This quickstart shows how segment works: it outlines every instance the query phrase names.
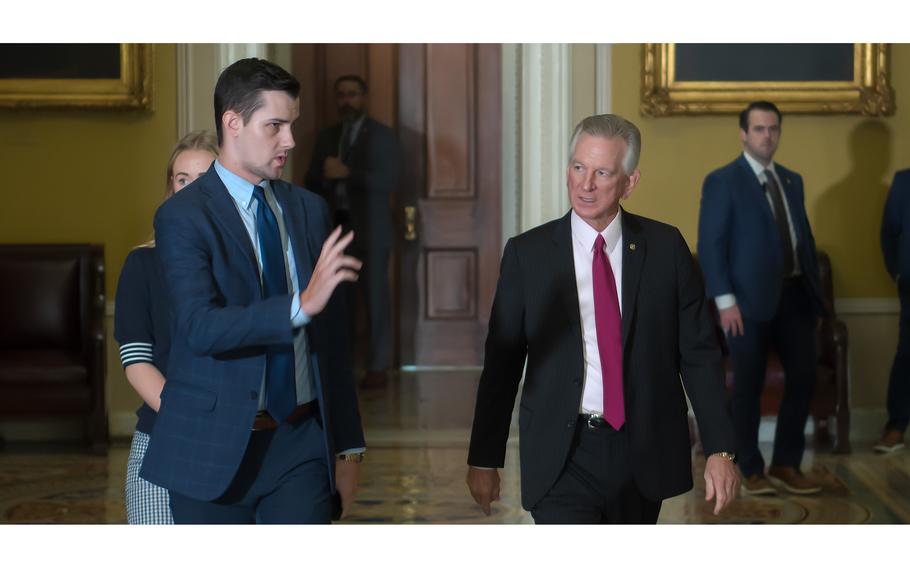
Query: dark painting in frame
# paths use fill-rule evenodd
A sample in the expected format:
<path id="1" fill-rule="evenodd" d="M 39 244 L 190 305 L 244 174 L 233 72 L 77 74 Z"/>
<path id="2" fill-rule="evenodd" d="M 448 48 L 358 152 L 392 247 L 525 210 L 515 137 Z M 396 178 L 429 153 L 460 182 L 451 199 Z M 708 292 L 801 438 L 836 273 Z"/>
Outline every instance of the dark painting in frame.
<path id="1" fill-rule="evenodd" d="M 149 44 L 0 44 L 0 108 L 88 108 L 152 110 L 153 45 Z"/>
<path id="2" fill-rule="evenodd" d="M 643 48 L 641 113 L 653 116 L 720 114 L 737 113 L 753 100 L 769 100 L 776 103 L 785 113 L 852 113 L 873 116 L 891 115 L 894 111 L 894 96 L 890 85 L 888 44 L 645 44 Z"/>

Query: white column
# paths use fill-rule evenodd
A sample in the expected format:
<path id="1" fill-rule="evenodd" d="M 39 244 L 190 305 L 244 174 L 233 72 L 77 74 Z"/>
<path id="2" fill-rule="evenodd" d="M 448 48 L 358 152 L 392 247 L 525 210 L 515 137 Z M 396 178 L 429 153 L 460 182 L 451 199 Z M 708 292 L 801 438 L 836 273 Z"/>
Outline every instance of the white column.
<path id="1" fill-rule="evenodd" d="M 222 70 L 236 60 L 247 57 L 266 57 L 267 44 L 177 44 L 177 100 L 178 138 L 191 131 L 201 129 L 214 130 L 213 97 L 215 83 Z"/>
<path id="2" fill-rule="evenodd" d="M 521 53 L 521 169 L 520 230 L 524 231 L 565 214 L 570 208 L 565 186 L 565 175 L 567 147 L 571 126 L 571 74 L 570 47 L 566 44 L 524 44 Z"/>
<path id="3" fill-rule="evenodd" d="M 234 62 L 244 58 L 255 57 L 266 59 L 268 58 L 268 44 L 246 43 L 244 44 L 218 44 L 216 47 L 218 54 L 219 72 Z"/>
<path id="4" fill-rule="evenodd" d="M 503 44 L 502 49 L 502 117 L 501 180 L 502 238 L 501 243 L 504 248 L 507 239 L 520 233 L 522 189 L 521 166 L 521 134 L 522 46 L 518 44 Z"/>
<path id="5" fill-rule="evenodd" d="M 221 70 L 217 54 L 217 44 L 177 44 L 177 98 L 178 138 L 193 130 L 206 129 L 214 131 L 214 118 L 212 98 L 216 81 Z"/>

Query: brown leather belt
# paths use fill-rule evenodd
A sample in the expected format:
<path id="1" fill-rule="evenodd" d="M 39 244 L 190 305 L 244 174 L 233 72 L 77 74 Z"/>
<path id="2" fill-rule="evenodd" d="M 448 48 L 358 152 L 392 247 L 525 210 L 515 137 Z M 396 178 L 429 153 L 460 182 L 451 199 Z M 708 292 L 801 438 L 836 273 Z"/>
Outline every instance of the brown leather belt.
<path id="1" fill-rule="evenodd" d="M 311 416 L 316 414 L 318 410 L 318 404 L 316 399 L 307 403 L 297 406 L 285 420 L 286 423 L 295 424 L 301 422 Z M 276 429 L 280 423 L 274 419 L 267 411 L 263 410 L 257 413 L 255 417 L 252 429 L 253 431 L 270 430 Z"/>

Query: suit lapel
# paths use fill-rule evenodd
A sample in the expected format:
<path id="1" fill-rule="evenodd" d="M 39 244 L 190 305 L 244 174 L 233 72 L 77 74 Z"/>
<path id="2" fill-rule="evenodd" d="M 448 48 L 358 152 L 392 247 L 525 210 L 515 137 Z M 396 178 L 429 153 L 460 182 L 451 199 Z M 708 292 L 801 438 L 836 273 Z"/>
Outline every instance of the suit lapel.
<path id="1" fill-rule="evenodd" d="M 246 258 L 250 269 L 256 276 L 257 281 L 259 281 L 259 271 L 252 243 L 237 209 L 226 188 L 212 165 L 206 174 L 201 178 L 202 184 L 201 191 L 209 197 L 206 204 L 214 219 L 238 246 Z"/>
<path id="2" fill-rule="evenodd" d="M 622 307 L 621 332 L 623 352 L 625 352 L 630 328 L 635 316 L 639 284 L 647 248 L 642 229 L 635 216 L 623 211 L 622 218 L 623 251 L 622 278 Z"/>
<path id="3" fill-rule="evenodd" d="M 294 198 L 295 189 L 280 181 L 272 181 L 272 187 L 276 198 L 282 209 L 285 227 L 294 253 L 299 286 L 302 291 L 306 287 L 312 274 L 312 268 L 314 261 L 312 246 L 310 242 L 306 213 L 302 206 L 302 200 Z"/>
<path id="4" fill-rule="evenodd" d="M 575 273 L 570 212 L 561 219 L 555 225 L 553 236 L 555 267 L 555 278 L 566 313 L 569 317 L 572 329 L 581 347 L 581 325 L 576 276 Z"/>

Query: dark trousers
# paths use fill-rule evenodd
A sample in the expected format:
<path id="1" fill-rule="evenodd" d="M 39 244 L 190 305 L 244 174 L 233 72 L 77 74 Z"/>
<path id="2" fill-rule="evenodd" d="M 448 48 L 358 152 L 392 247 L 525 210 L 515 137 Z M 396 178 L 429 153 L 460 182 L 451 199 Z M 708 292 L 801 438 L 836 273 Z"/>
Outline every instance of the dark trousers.
<path id="1" fill-rule="evenodd" d="M 536 524 L 656 524 L 662 502 L 649 501 L 639 491 L 633 480 L 630 462 L 631 455 L 627 433 L 624 428 L 617 432 L 608 426 L 592 429 L 579 421 L 568 460 L 564 469 L 554 485 L 539 503 L 530 511 Z"/>
<path id="2" fill-rule="evenodd" d="M 910 285 L 899 282 L 899 294 L 901 306 L 898 346 L 891 372 L 888 390 L 887 403 L 889 418 L 886 428 L 890 430 L 905 431 L 910 423 Z"/>
<path id="3" fill-rule="evenodd" d="M 284 422 L 275 430 L 253 431 L 239 469 L 224 495 L 211 502 L 201 501 L 170 491 L 171 510 L 176 524 L 322 524 L 330 522 L 332 504 L 322 427 L 314 417 L 293 425 Z"/>
<path id="4" fill-rule="evenodd" d="M 763 473 L 765 465 L 758 444 L 758 434 L 761 416 L 760 403 L 764 382 L 769 349 L 773 346 L 781 361 L 785 375 L 785 387 L 777 418 L 772 465 L 799 468 L 805 447 L 804 431 L 816 379 L 816 350 L 815 339 L 816 319 L 811 298 L 801 278 L 786 281 L 783 288 L 777 312 L 772 320 L 764 322 L 755 321 L 743 316 L 744 334 L 736 337 L 728 336 L 733 372 L 732 416 L 738 442 L 737 455 L 740 468 L 744 476 Z"/>

